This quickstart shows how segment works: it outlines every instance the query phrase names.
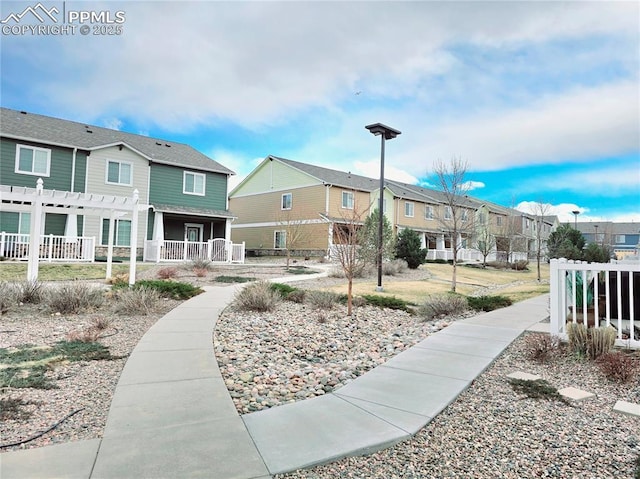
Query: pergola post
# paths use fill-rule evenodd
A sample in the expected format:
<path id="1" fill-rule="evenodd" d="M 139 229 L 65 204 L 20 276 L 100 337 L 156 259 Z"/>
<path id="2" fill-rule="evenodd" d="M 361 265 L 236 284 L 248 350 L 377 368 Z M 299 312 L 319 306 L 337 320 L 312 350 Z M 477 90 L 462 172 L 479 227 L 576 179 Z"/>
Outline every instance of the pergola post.
<path id="1" fill-rule="evenodd" d="M 39 261 L 40 233 L 43 223 L 43 205 L 42 201 L 43 185 L 43 180 L 39 177 L 36 183 L 36 191 L 31 205 L 30 228 L 29 253 L 28 256 L 27 281 L 36 281 L 38 277 Z"/>
<path id="2" fill-rule="evenodd" d="M 114 232 L 115 216 L 116 212 L 112 209 L 109 219 L 108 242 L 107 256 L 106 277 L 107 280 L 112 277 L 112 266 L 113 252 Z"/>
<path id="3" fill-rule="evenodd" d="M 135 282 L 136 269 L 137 251 L 137 243 L 138 221 L 139 213 L 138 209 L 139 197 L 139 192 L 136 188 L 133 193 L 133 198 L 134 207 L 132 211 L 132 215 L 130 239 L 131 244 L 130 247 L 130 257 L 129 280 L 129 285 L 133 285 Z"/>

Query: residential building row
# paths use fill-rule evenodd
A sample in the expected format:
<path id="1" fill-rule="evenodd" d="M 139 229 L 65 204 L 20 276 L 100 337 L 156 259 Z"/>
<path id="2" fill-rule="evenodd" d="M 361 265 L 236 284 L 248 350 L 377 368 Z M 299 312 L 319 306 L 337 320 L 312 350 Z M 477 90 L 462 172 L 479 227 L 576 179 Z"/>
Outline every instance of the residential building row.
<path id="1" fill-rule="evenodd" d="M 327 256 L 340 242 L 340 231 L 351 223 L 361 224 L 378 206 L 381 193 L 384 213 L 396 234 L 407 228 L 417 231 L 430 259 L 451 259 L 456 249 L 458 259 L 470 261 L 482 259 L 479 250 L 485 249 L 489 260 L 515 260 L 534 256 L 558 222 L 556 217 L 539 217 L 469 196 L 457 197 L 454 202 L 440 191 L 386 179 L 382 193 L 377 179 L 268 155 L 237 187 L 228 193 L 228 179 L 234 172 L 188 145 L 26 112 L 2 108 L 0 114 L 0 193 L 4 191 L 0 211 L 0 256 L 16 257 L 24 253 L 25 237 L 32 232 L 28 195 L 16 201 L 18 190 L 33 190 L 39 178 L 45 190 L 74 195 L 90 195 L 92 207 L 65 208 L 48 199 L 39 235 L 60 237 L 67 245 L 75 238 L 93 238 L 94 256 L 104 256 L 110 244 L 117 256 L 130 257 L 132 243 L 138 257 L 153 261 L 189 259 L 195 257 L 214 259 L 220 251 L 212 246 L 215 241 L 224 241 L 222 256 L 228 261 L 227 244 L 243 244 L 247 251 L 256 255 L 280 254 L 288 248 L 303 256 Z M 131 219 L 127 214 L 114 214 L 107 204 L 119 198 L 132 198 L 134 194 L 140 206 L 138 233 L 133 239 Z M 103 206 L 94 208 L 96 198 L 101 198 Z"/>
<path id="2" fill-rule="evenodd" d="M 623 259 L 632 255 L 640 254 L 640 223 L 630 222 L 590 221 L 588 222 L 576 222 L 575 227 L 583 236 L 587 244 L 594 243 L 611 248 L 617 259 Z"/>

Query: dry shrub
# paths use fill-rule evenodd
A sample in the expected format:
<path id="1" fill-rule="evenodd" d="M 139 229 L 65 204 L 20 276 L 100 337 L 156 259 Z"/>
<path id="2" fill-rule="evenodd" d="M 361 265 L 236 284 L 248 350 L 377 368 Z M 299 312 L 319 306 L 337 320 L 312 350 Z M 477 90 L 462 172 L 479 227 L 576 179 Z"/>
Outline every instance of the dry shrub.
<path id="1" fill-rule="evenodd" d="M 233 302 L 234 307 L 242 311 L 252 311 L 265 312 L 274 310 L 282 299 L 280 292 L 273 289 L 270 282 L 262 280 L 248 285 L 236 293 Z"/>
<path id="2" fill-rule="evenodd" d="M 116 285 L 125 285 L 129 283 L 129 274 L 127 273 L 120 273 L 115 275 L 114 275 L 107 279 L 107 284 Z"/>
<path id="3" fill-rule="evenodd" d="M 586 356 L 587 352 L 587 347 L 589 336 L 587 328 L 584 324 L 569 322 L 567 324 L 568 346 L 570 351 L 580 356 Z"/>
<path id="4" fill-rule="evenodd" d="M 47 306 L 51 312 L 65 314 L 77 314 L 83 312 L 90 311 L 99 308 L 104 303 L 104 295 L 102 290 L 87 283 L 78 281 L 74 281 L 61 284 L 48 289 L 45 300 Z"/>
<path id="5" fill-rule="evenodd" d="M 117 314 L 140 315 L 147 315 L 156 311 L 161 301 L 161 293 L 151 287 L 140 287 L 117 290 L 114 310 Z"/>
<path id="6" fill-rule="evenodd" d="M 336 293 L 329 291 L 310 290 L 306 292 L 305 301 L 306 303 L 317 309 L 325 310 L 329 310 L 333 308 L 340 300 L 340 295 Z"/>
<path id="7" fill-rule="evenodd" d="M 306 295 L 306 291 L 301 289 L 296 289 L 286 294 L 286 300 L 289 301 L 296 303 L 304 303 Z"/>
<path id="8" fill-rule="evenodd" d="M 78 331 L 72 331 L 66 335 L 67 341 L 72 342 L 77 342 L 90 343 L 97 342 L 101 335 L 101 331 L 95 328 L 91 327 L 86 329 Z"/>
<path id="9" fill-rule="evenodd" d="M 170 279 L 176 277 L 178 273 L 177 268 L 173 267 L 167 267 L 160 269 L 157 273 L 157 277 L 161 279 Z"/>
<path id="10" fill-rule="evenodd" d="M 395 260 L 384 262 L 382 264 L 382 271 L 383 275 L 392 276 L 399 274 L 407 270 L 408 264 L 405 260 L 401 259 L 395 259 Z"/>
<path id="11" fill-rule="evenodd" d="M 193 268 L 193 271 L 196 276 L 200 278 L 206 277 L 207 275 L 209 270 L 205 268 Z"/>
<path id="12" fill-rule="evenodd" d="M 558 353 L 560 346 L 559 337 L 544 333 L 533 333 L 526 336 L 524 340 L 524 348 L 528 358 L 538 362 L 543 363 Z"/>
<path id="13" fill-rule="evenodd" d="M 195 258 L 191 262 L 187 264 L 188 269 L 194 270 L 204 270 L 209 271 L 213 269 L 213 266 L 211 261 L 207 259 Z"/>
<path id="14" fill-rule="evenodd" d="M 15 307 L 18 303 L 18 292 L 13 284 L 8 282 L 2 281 L 0 284 L 0 315 L 8 312 L 11 308 Z"/>
<path id="15" fill-rule="evenodd" d="M 15 284 L 15 286 L 17 297 L 17 301 L 21 303 L 38 304 L 44 300 L 45 294 L 45 290 L 42 283 L 37 280 L 26 280 Z"/>
<path id="16" fill-rule="evenodd" d="M 588 328 L 589 337 L 587 347 L 587 353 L 590 359 L 596 359 L 602 355 L 608 353 L 614 346 L 617 333 L 616 329 L 610 326 L 605 327 L 595 328 Z"/>
<path id="17" fill-rule="evenodd" d="M 637 375 L 640 369 L 640 362 L 629 354 L 618 351 L 616 352 L 610 352 L 602 354 L 597 361 L 600 368 L 604 375 L 611 380 L 620 383 L 628 383 Z"/>
<path id="18" fill-rule="evenodd" d="M 468 309 L 468 302 L 464 296 L 448 293 L 430 295 L 423 304 L 418 309 L 418 314 L 427 320 L 431 320 L 435 318 L 458 315 L 464 314 Z"/>

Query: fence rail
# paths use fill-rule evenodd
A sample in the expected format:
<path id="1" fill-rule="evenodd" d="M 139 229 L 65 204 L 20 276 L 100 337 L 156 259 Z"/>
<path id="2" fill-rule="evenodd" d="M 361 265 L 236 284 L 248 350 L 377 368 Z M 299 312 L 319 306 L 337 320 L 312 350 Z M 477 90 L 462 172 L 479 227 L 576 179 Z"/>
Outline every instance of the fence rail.
<path id="1" fill-rule="evenodd" d="M 597 328 L 610 326 L 616 329 L 616 345 L 640 349 L 640 264 L 628 263 L 591 263 L 552 259 L 550 265 L 550 333 L 567 340 L 567 326 L 569 322 L 580 323 Z"/>
<path id="2" fill-rule="evenodd" d="M 245 257 L 245 243 L 234 244 L 229 240 L 222 238 L 218 238 L 205 242 L 195 242 L 168 240 L 149 240 L 145 241 L 144 255 L 143 257 L 144 261 L 167 262 L 180 262 L 196 260 L 208 260 L 218 263 L 244 263 Z"/>
<path id="3" fill-rule="evenodd" d="M 50 234 L 50 235 L 40 235 L 39 256 L 39 260 L 51 262 L 57 261 L 72 262 L 93 262 L 95 258 L 95 237 L 70 237 Z M 16 260 L 27 260 L 29 255 L 30 241 L 30 235 L 13 233 L 0 232 L 0 255 L 7 259 Z"/>

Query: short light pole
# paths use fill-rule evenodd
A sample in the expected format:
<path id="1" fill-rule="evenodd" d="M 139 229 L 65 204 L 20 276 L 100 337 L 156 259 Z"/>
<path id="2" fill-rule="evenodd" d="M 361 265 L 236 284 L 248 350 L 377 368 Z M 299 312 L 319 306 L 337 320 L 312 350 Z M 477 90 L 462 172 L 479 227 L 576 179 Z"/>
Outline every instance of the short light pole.
<path id="1" fill-rule="evenodd" d="M 572 214 L 574 214 L 574 229 L 578 230 L 577 229 L 577 218 L 580 213 L 580 211 L 578 210 L 574 210 L 573 209 Z"/>
<path id="2" fill-rule="evenodd" d="M 597 245 L 598 243 L 598 235 L 597 230 L 598 232 L 598 226 L 600 226 L 596 224 L 595 226 L 594 224 L 595 234 L 594 241 Z"/>
<path id="3" fill-rule="evenodd" d="M 378 274 L 377 291 L 383 291 L 382 284 L 382 260 L 383 238 L 383 212 L 384 172 L 385 146 L 385 140 L 392 139 L 401 134 L 400 131 L 392 128 L 380 123 L 376 123 L 365 126 L 370 132 L 376 136 L 381 136 L 381 150 L 380 173 L 379 206 L 379 220 L 377 258 L 377 266 Z"/>

